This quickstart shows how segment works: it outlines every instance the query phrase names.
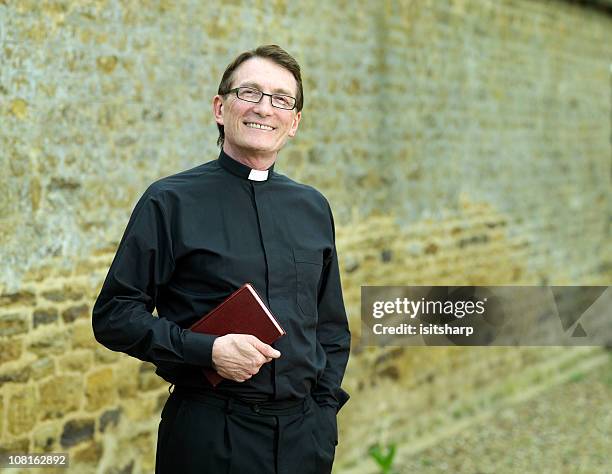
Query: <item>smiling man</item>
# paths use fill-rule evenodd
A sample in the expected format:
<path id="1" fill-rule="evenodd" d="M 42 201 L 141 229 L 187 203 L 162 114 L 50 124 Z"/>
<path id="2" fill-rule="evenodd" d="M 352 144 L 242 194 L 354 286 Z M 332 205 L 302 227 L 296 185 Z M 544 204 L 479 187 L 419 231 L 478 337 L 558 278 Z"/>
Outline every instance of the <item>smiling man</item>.
<path id="1" fill-rule="evenodd" d="M 340 387 L 348 358 L 350 338 L 340 282 L 332 213 L 327 201 L 316 189 L 296 182 L 273 170 L 279 152 L 298 129 L 304 104 L 300 68 L 295 59 L 278 46 L 268 45 L 240 54 L 226 69 L 211 106 L 219 132 L 220 155 L 217 159 L 153 183 L 141 197 L 132 214 L 93 311 L 93 328 L 96 339 L 107 347 L 156 364 L 156 373 L 175 387 L 163 407 L 158 435 L 156 473 L 322 474 L 331 472 L 337 441 L 336 413 L 349 397 Z M 288 333 L 271 346 L 248 334 L 231 334 L 220 337 L 192 332 L 187 328 L 246 282 L 251 282 Z M 214 388 L 210 385 L 200 369 L 211 368 L 225 379 Z"/>

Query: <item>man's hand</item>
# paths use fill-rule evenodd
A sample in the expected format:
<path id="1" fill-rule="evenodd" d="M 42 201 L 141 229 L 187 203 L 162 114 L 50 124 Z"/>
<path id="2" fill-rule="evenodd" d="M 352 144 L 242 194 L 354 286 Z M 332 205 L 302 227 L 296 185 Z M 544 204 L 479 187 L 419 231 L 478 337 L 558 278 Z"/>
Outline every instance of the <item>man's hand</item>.
<path id="1" fill-rule="evenodd" d="M 274 358 L 280 357 L 280 352 L 261 341 L 256 337 L 252 335 L 240 334 L 229 334 L 215 339 L 212 350 L 212 357 L 213 367 L 219 375 L 225 378 L 239 382 L 243 382 L 257 373 L 263 364 L 269 362 Z"/>

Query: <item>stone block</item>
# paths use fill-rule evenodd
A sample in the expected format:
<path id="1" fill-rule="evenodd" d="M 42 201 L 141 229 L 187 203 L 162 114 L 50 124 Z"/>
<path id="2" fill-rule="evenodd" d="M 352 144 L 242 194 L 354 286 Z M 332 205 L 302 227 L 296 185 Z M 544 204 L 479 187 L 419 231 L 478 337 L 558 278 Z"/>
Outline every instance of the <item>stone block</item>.
<path id="1" fill-rule="evenodd" d="M 91 321 L 83 321 L 79 320 L 74 323 L 70 329 L 72 340 L 73 348 L 76 349 L 86 348 L 93 349 L 97 348 L 99 344 L 95 339 L 92 328 Z"/>
<path id="2" fill-rule="evenodd" d="M 64 424 L 62 433 L 60 439 L 61 446 L 65 449 L 87 441 L 91 441 L 93 439 L 95 423 L 93 419 L 84 418 L 80 419 L 69 420 Z"/>
<path id="3" fill-rule="evenodd" d="M 93 353 L 95 363 L 104 364 L 108 364 L 112 363 L 117 362 L 123 357 L 128 357 L 122 355 L 124 354 L 114 351 L 110 350 L 98 343 Z"/>
<path id="4" fill-rule="evenodd" d="M 8 398 L 7 411 L 7 425 L 9 433 L 16 436 L 24 434 L 28 432 L 35 426 L 38 415 L 38 399 L 35 386 L 31 385 L 18 387 Z"/>
<path id="5" fill-rule="evenodd" d="M 142 462 L 142 468 L 144 472 L 153 472 L 155 467 L 154 463 L 155 459 L 155 433 L 149 432 L 142 432 L 132 437 L 129 441 L 129 445 L 133 447 L 137 451 Z"/>
<path id="6" fill-rule="evenodd" d="M 66 285 L 61 288 L 50 289 L 42 292 L 42 297 L 47 300 L 52 302 L 56 302 L 75 301 L 80 299 L 84 297 L 84 292 L 79 288 L 72 288 Z"/>
<path id="7" fill-rule="evenodd" d="M 116 428 L 121 418 L 122 413 L 122 409 L 120 406 L 119 408 L 107 410 L 100 416 L 99 427 L 99 432 L 104 432 L 110 427 Z"/>
<path id="8" fill-rule="evenodd" d="M 138 384 L 139 378 L 139 369 L 141 362 L 134 359 L 126 359 L 116 366 L 115 370 L 118 395 L 123 399 L 134 398 L 139 392 Z"/>
<path id="9" fill-rule="evenodd" d="M 51 375 L 55 374 L 55 368 L 56 364 L 53 358 L 49 357 L 44 357 L 39 359 L 32 362 L 30 366 L 31 370 L 31 376 L 33 380 L 38 380 Z"/>
<path id="10" fill-rule="evenodd" d="M 58 321 L 58 309 L 50 307 L 48 308 L 40 308 L 35 310 L 33 314 L 33 327 L 35 328 L 41 325 L 51 324 Z"/>
<path id="11" fill-rule="evenodd" d="M 162 379 L 162 378 L 155 374 L 156 366 L 148 362 L 142 362 L 139 369 L 138 378 L 138 387 L 141 392 L 152 390 L 156 390 L 168 384 Z"/>
<path id="12" fill-rule="evenodd" d="M 113 404 L 116 397 L 116 388 L 114 376 L 112 368 L 108 367 L 97 370 L 86 377 L 86 397 L 87 403 L 86 408 L 90 411 L 94 411 L 106 405 Z"/>
<path id="13" fill-rule="evenodd" d="M 106 468 L 108 469 L 104 471 L 104 474 L 132 474 L 134 471 L 134 460 L 129 460 L 131 461 L 128 461 L 120 467 L 113 466 Z"/>
<path id="14" fill-rule="evenodd" d="M 59 368 L 61 372 L 77 372 L 82 374 L 88 371 L 93 364 L 93 355 L 91 351 L 86 349 L 82 349 L 70 352 L 58 358 Z"/>
<path id="15" fill-rule="evenodd" d="M 22 313 L 12 313 L 10 314 L 6 314 L 0 315 L 0 337 L 4 337 L 13 336 L 18 334 L 22 334 L 27 332 L 29 328 L 28 318 L 26 314 Z"/>
<path id="16" fill-rule="evenodd" d="M 37 425 L 33 432 L 32 439 L 32 444 L 35 452 L 47 453 L 58 452 L 59 436 L 61 429 L 61 423 L 59 422 L 49 422 Z"/>
<path id="17" fill-rule="evenodd" d="M 70 349 L 70 341 L 68 333 L 60 328 L 50 327 L 48 328 L 41 328 L 39 333 L 35 335 L 28 348 L 28 350 L 42 358 L 51 354 L 56 355 L 65 353 L 66 351 Z"/>
<path id="18" fill-rule="evenodd" d="M 40 398 L 39 407 L 40 415 L 43 420 L 53 418 L 61 418 L 72 412 L 79 410 L 83 396 L 83 383 L 81 377 L 77 375 L 58 375 L 42 382 L 39 388 Z"/>
<path id="19" fill-rule="evenodd" d="M 9 362 L 0 366 L 0 386 L 6 383 L 26 383 L 31 377 L 32 372 L 31 365 L 33 361 L 31 357 L 27 357 L 21 360 Z"/>
<path id="20" fill-rule="evenodd" d="M 158 397 L 145 396 L 139 396 L 132 399 L 122 399 L 122 405 L 123 411 L 122 415 L 125 419 L 135 423 L 150 421 L 153 418 L 159 417 L 159 412 L 157 411 Z"/>
<path id="21" fill-rule="evenodd" d="M 0 365 L 6 362 L 18 359 L 21 357 L 23 349 L 23 338 L 11 338 L 9 339 L 4 339 L 0 340 Z"/>
<path id="22" fill-rule="evenodd" d="M 19 453 L 28 453 L 30 443 L 28 437 L 21 437 L 23 438 L 4 440 L 0 445 L 0 454 Z"/>
<path id="23" fill-rule="evenodd" d="M 0 295 L 0 308 L 6 308 L 14 306 L 19 306 L 30 307 L 34 305 L 36 300 L 35 294 L 30 291 L 19 291 L 21 292 L 8 293 Z"/>
<path id="24" fill-rule="evenodd" d="M 81 276 L 82 275 L 90 275 L 99 270 L 100 265 L 98 265 L 95 261 L 87 260 L 82 260 L 77 263 L 75 267 L 75 275 Z"/>
<path id="25" fill-rule="evenodd" d="M 82 305 L 72 306 L 66 309 L 62 313 L 62 318 L 65 323 L 70 323 L 74 321 L 79 318 L 89 318 L 91 314 L 91 310 L 88 304 L 80 304 Z"/>
<path id="26" fill-rule="evenodd" d="M 99 462 L 103 454 L 103 447 L 101 443 L 96 441 L 91 441 L 84 446 L 75 451 L 72 457 L 71 456 L 71 461 L 88 464 L 97 465 Z"/>

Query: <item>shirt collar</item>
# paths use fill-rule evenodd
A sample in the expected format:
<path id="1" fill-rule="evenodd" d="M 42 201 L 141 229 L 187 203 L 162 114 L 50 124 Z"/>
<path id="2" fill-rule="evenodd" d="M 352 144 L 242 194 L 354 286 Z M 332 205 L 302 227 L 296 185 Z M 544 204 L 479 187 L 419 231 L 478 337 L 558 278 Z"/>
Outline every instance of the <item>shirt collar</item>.
<path id="1" fill-rule="evenodd" d="M 242 163 L 232 158 L 221 149 L 221 151 L 218 159 L 219 163 L 224 169 L 233 174 L 242 178 L 254 181 L 267 181 L 272 173 L 273 172 L 274 164 L 266 170 L 259 170 L 253 169 Z"/>

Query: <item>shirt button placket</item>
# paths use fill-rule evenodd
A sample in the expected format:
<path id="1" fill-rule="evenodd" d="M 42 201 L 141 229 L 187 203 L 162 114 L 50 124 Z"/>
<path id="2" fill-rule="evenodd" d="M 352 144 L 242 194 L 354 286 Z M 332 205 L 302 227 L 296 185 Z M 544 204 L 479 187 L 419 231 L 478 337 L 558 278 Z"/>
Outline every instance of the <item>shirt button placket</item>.
<path id="1" fill-rule="evenodd" d="M 273 222 L 269 215 L 269 210 L 265 204 L 265 183 L 251 183 L 259 227 L 262 247 L 264 251 L 264 255 L 266 266 L 266 299 L 270 304 L 270 285 L 273 284 L 272 279 L 275 274 L 281 275 L 282 272 L 275 272 L 274 265 L 274 255 L 273 244 L 275 236 L 273 226 Z M 274 393 L 278 395 L 278 387 L 277 362 L 274 358 L 271 363 L 274 376 Z"/>

